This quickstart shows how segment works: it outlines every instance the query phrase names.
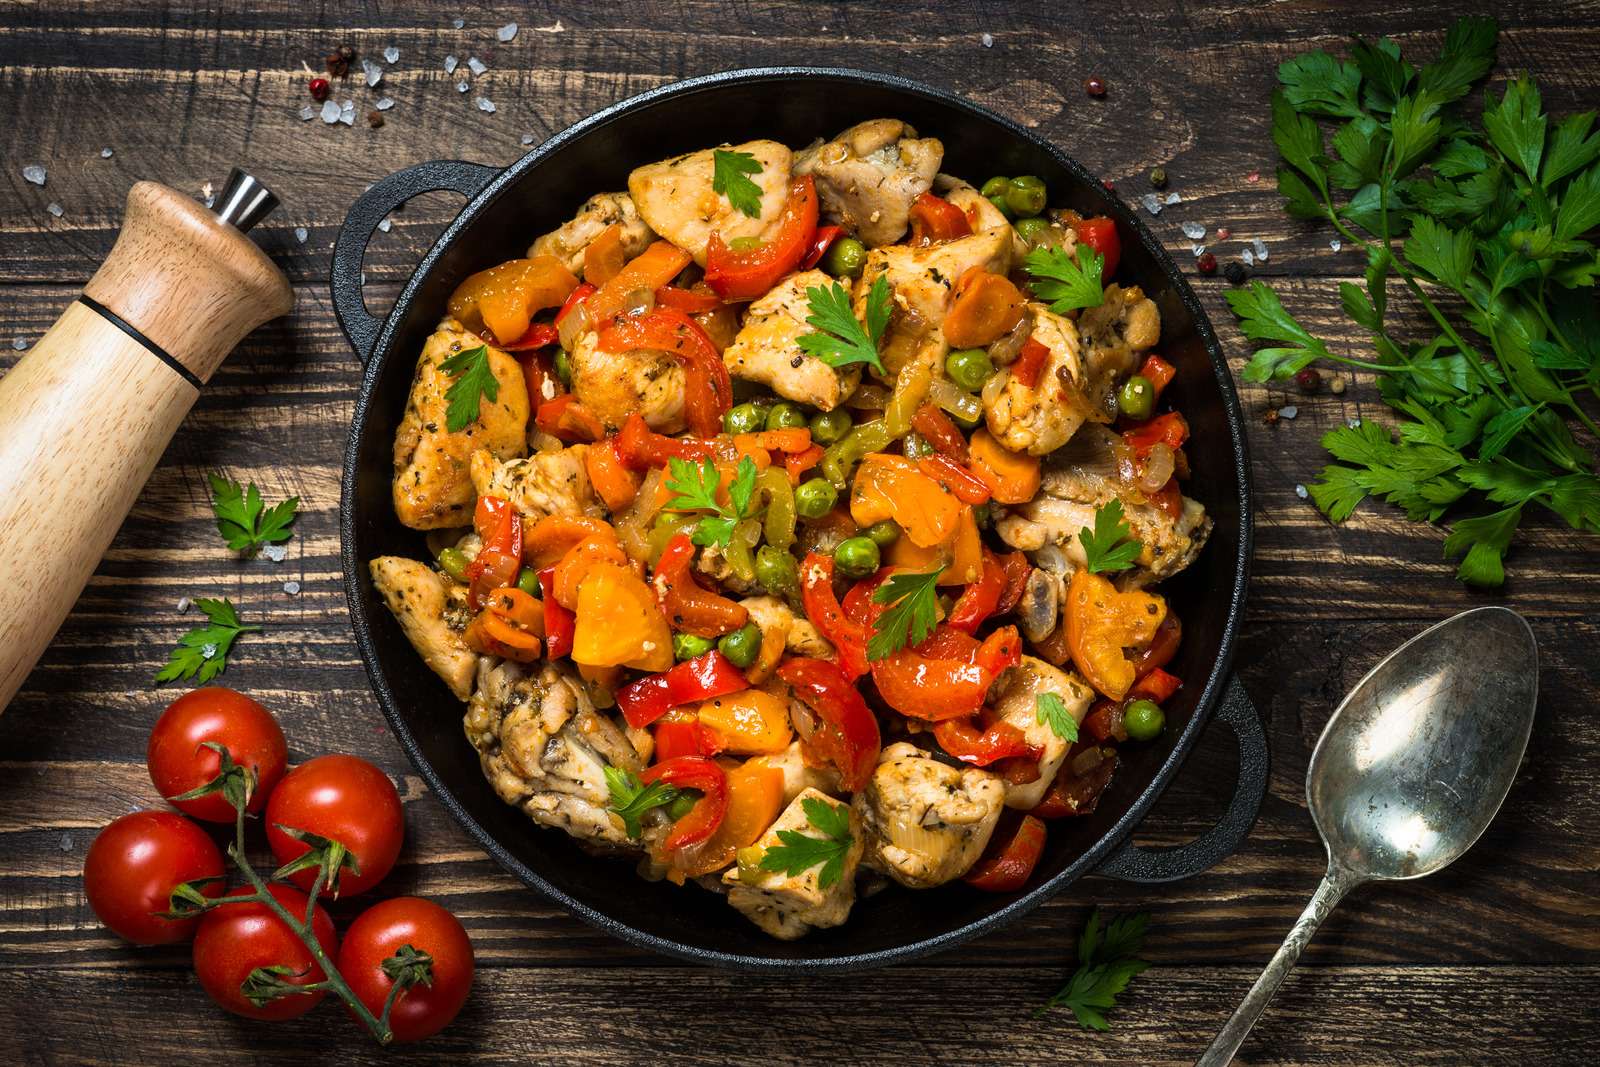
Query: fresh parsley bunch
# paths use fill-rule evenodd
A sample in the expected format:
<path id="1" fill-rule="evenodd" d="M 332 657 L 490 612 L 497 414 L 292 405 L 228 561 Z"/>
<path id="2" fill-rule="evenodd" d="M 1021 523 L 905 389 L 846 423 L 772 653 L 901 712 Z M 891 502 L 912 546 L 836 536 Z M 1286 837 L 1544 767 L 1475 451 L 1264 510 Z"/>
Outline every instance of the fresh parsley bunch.
<path id="1" fill-rule="evenodd" d="M 1287 311 L 1271 287 L 1259 281 L 1226 296 L 1247 337 L 1269 345 L 1258 350 L 1243 373 L 1248 381 L 1288 378 L 1315 361 L 1337 362 L 1377 373 L 1383 399 L 1403 417 L 1396 433 L 1367 423 L 1333 430 L 1322 441 L 1335 459 L 1309 489 L 1318 507 L 1340 522 L 1368 495 L 1399 505 L 1413 521 L 1452 522 L 1444 554 L 1462 559 L 1456 576 L 1474 585 L 1497 586 L 1504 580 L 1503 557 L 1528 506 L 1552 510 L 1575 529 L 1600 533 L 1600 488 L 1594 453 L 1579 441 L 1573 424 L 1600 437 L 1592 411 L 1600 392 L 1600 316 L 1594 292 L 1600 261 L 1592 232 L 1600 222 L 1600 142 L 1593 111 L 1556 121 L 1545 114 L 1537 85 L 1520 75 L 1486 97 L 1476 121 L 1462 100 L 1495 63 L 1497 29 L 1493 19 L 1472 17 L 1454 23 L 1436 60 L 1418 69 L 1392 40 L 1353 43 L 1348 61 L 1317 50 L 1283 63 L 1273 101 L 1273 136 L 1284 163 L 1276 175 L 1290 215 L 1330 223 L 1346 242 L 1366 252 L 1365 284 L 1340 283 L 1344 313 L 1372 335 L 1375 360 L 1336 355 Z M 1398 324 L 1389 300 L 1389 280 L 1397 280 L 1413 313 Z M 1329 156 L 1321 123 L 1335 123 Z M 1428 331 L 1421 342 L 1403 341 L 1421 325 Z"/>

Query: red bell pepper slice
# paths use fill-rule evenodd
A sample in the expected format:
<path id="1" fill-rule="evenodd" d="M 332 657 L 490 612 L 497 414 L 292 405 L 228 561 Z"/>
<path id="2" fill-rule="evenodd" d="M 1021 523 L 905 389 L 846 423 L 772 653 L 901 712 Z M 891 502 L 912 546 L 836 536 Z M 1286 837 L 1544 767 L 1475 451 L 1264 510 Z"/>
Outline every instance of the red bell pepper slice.
<path id="1" fill-rule="evenodd" d="M 1118 764 L 1118 759 L 1114 752 L 1105 755 L 1097 765 L 1082 775 L 1074 775 L 1071 769 L 1076 756 L 1087 747 L 1098 742 L 1084 741 L 1073 746 L 1041 801 L 1029 813 L 1039 818 L 1050 819 L 1089 815 L 1093 813 Z"/>
<path id="2" fill-rule="evenodd" d="M 535 423 L 538 429 L 569 443 L 590 443 L 602 440 L 605 436 L 604 425 L 569 392 L 538 404 L 535 413 Z"/>
<path id="3" fill-rule="evenodd" d="M 475 510 L 474 525 L 483 542 L 478 554 L 464 571 L 470 583 L 469 604 L 475 610 L 480 609 L 492 590 L 514 584 L 522 562 L 523 529 L 520 515 L 505 498 L 494 496 L 479 497 Z"/>
<path id="4" fill-rule="evenodd" d="M 878 722 L 849 677 L 836 664 L 823 660 L 802 657 L 788 659 L 778 669 L 778 676 L 790 685 L 795 695 L 815 713 L 819 721 L 809 741 L 803 744 L 816 756 L 839 769 L 843 788 L 853 791 L 863 788 L 871 776 L 882 745 Z"/>
<path id="5" fill-rule="evenodd" d="M 1032 567 L 1024 554 L 1018 550 L 998 557 L 1004 569 L 1007 580 L 1006 587 L 995 610 L 995 614 L 1004 614 L 1014 610 L 1022 598 Z"/>
<path id="6" fill-rule="evenodd" d="M 1005 566 L 997 555 L 985 548 L 981 574 L 978 580 L 969 584 L 954 605 L 946 621 L 949 626 L 968 634 L 974 634 L 982 622 L 998 612 L 1001 599 L 1006 590 L 1008 578 Z"/>
<path id="7" fill-rule="evenodd" d="M 800 567 L 802 602 L 807 618 L 818 631 L 835 648 L 837 664 L 848 679 L 856 679 L 867 673 L 866 647 L 868 632 L 866 627 L 846 615 L 833 590 L 834 561 L 831 557 L 812 552 L 807 555 Z"/>
<path id="8" fill-rule="evenodd" d="M 554 317 L 554 324 L 558 327 L 569 313 L 576 307 L 584 302 L 598 290 L 597 286 L 587 282 L 582 282 L 576 286 L 568 296 Z"/>
<path id="9" fill-rule="evenodd" d="M 1153 354 L 1146 357 L 1137 373 L 1151 382 L 1157 399 L 1161 392 L 1172 380 L 1176 374 L 1176 368 L 1170 363 L 1159 356 Z"/>
<path id="10" fill-rule="evenodd" d="M 1033 760 L 1036 766 L 1041 754 L 1040 750 L 1028 744 L 1024 732 L 1008 722 L 998 720 L 980 731 L 975 717 L 942 720 L 933 727 L 934 737 L 947 754 L 961 761 L 979 767 L 985 767 L 1003 759 L 1021 757 Z"/>
<path id="11" fill-rule="evenodd" d="M 923 192 L 914 199 L 910 208 L 911 244 L 924 245 L 938 241 L 946 241 L 966 236 L 972 233 L 971 225 L 965 213 L 949 201 L 929 192 Z"/>
<path id="12" fill-rule="evenodd" d="M 519 338 L 511 343 L 499 346 L 505 351 L 512 352 L 538 349 L 557 343 L 559 336 L 556 327 L 549 323 L 531 323 L 526 332 Z"/>
<path id="13" fill-rule="evenodd" d="M 559 603 L 554 594 L 555 565 L 540 570 L 538 577 L 544 608 L 544 620 L 547 656 L 552 659 L 569 656 L 572 650 L 575 630 L 575 613 Z"/>
<path id="14" fill-rule="evenodd" d="M 730 302 L 751 300 L 767 292 L 782 278 L 796 269 L 812 245 L 817 225 L 818 201 L 812 176 L 806 175 L 795 179 L 790 183 L 788 199 L 779 220 L 773 237 L 754 249 L 742 252 L 733 252 L 716 232 L 711 235 L 706 252 L 705 282 L 725 300 Z"/>
<path id="15" fill-rule="evenodd" d="M 536 410 L 541 403 L 554 397 L 563 391 L 558 379 L 553 374 L 552 361 L 549 354 L 541 351 L 531 350 L 518 353 L 517 360 L 522 369 L 524 382 L 529 398 L 530 408 Z"/>
<path id="16" fill-rule="evenodd" d="M 948 626 L 940 626 L 929 640 L 915 647 L 901 649 L 872 664 L 872 674 L 882 700 L 904 715 L 933 722 L 970 716 L 982 707 L 989 689 L 1002 670 L 1021 661 L 1021 640 L 1015 626 L 1000 627 L 979 646 L 972 637 Z"/>
<path id="17" fill-rule="evenodd" d="M 1155 494 L 1148 496 L 1149 503 L 1157 508 L 1170 518 L 1175 520 L 1181 517 L 1183 508 L 1183 497 L 1176 478 L 1172 478 Z"/>
<path id="18" fill-rule="evenodd" d="M 680 756 L 653 765 L 640 774 L 640 780 L 646 784 L 661 781 L 679 788 L 698 790 L 703 794 L 690 811 L 674 823 L 663 845 L 664 851 L 671 853 L 707 840 L 722 822 L 728 806 L 726 774 L 718 764 L 704 756 Z"/>
<path id="19" fill-rule="evenodd" d="M 1123 432 L 1122 436 L 1126 444 L 1137 453 L 1146 452 L 1157 443 L 1164 443 L 1174 449 L 1180 448 L 1188 438 L 1189 430 L 1186 421 L 1181 413 L 1174 411 L 1160 415 Z"/>
<path id="20" fill-rule="evenodd" d="M 694 462 L 698 462 L 713 455 L 713 447 L 709 442 L 687 437 L 675 438 L 652 431 L 639 413 L 633 413 L 628 416 L 619 432 L 614 438 L 614 447 L 621 462 L 636 470 L 666 466 L 672 457 Z"/>
<path id="21" fill-rule="evenodd" d="M 1094 703 L 1082 723 L 1083 731 L 1096 741 L 1101 742 L 1110 740 L 1125 741 L 1129 738 L 1123 723 L 1123 704 L 1102 697 Z"/>
<path id="22" fill-rule="evenodd" d="M 600 330 L 596 343 L 602 351 L 613 352 L 646 349 L 669 352 L 685 370 L 685 414 L 691 430 L 702 437 L 714 436 L 721 430 L 723 414 L 731 407 L 731 377 L 718 351 L 702 327 L 682 311 L 665 307 L 658 307 L 640 315 L 625 315 L 614 318 Z"/>
<path id="23" fill-rule="evenodd" d="M 791 485 L 798 485 L 802 475 L 818 465 L 825 451 L 821 445 L 811 444 L 803 451 L 783 454 L 782 463 Z"/>
<path id="24" fill-rule="evenodd" d="M 1102 255 L 1104 261 L 1101 278 L 1108 282 L 1114 274 L 1120 261 L 1121 246 L 1120 237 L 1114 220 L 1103 216 L 1080 220 L 1074 227 L 1077 239 Z"/>
<path id="25" fill-rule="evenodd" d="M 673 629 L 706 638 L 716 638 L 745 626 L 749 614 L 748 609 L 736 602 L 702 587 L 690 572 L 696 549 L 688 535 L 679 532 L 668 541 L 654 570 L 653 583 L 664 614 Z"/>
<path id="26" fill-rule="evenodd" d="M 712 756 L 723 750 L 724 746 L 721 736 L 714 730 L 693 717 L 678 719 L 668 717 L 658 721 L 653 728 L 655 747 L 654 759 L 656 763 L 663 763 L 680 756 Z"/>
<path id="27" fill-rule="evenodd" d="M 917 411 L 912 420 L 912 427 L 933 445 L 936 450 L 964 466 L 970 461 L 967 439 L 942 410 L 932 403 L 925 403 Z"/>
<path id="28" fill-rule="evenodd" d="M 1034 388 L 1049 357 L 1049 348 L 1031 336 L 1023 346 L 1016 361 L 1012 364 L 1010 369 L 1013 379 L 1028 388 Z"/>
<path id="29" fill-rule="evenodd" d="M 1169 699 L 1181 686 L 1181 679 L 1160 668 L 1154 668 L 1151 672 L 1138 680 L 1128 693 L 1128 699 L 1149 699 L 1160 705 Z"/>
<path id="30" fill-rule="evenodd" d="M 719 651 L 713 650 L 697 658 L 680 663 L 663 672 L 643 677 L 618 690 L 614 697 L 629 725 L 639 729 L 648 726 L 674 708 L 749 688 L 749 683 L 743 672 Z"/>
<path id="31" fill-rule="evenodd" d="M 1017 891 L 1026 884 L 1042 854 L 1047 834 L 1045 824 L 1034 816 L 1024 815 L 1015 821 L 1008 819 L 997 828 L 981 858 L 963 878 L 966 883 L 984 891 L 1006 893 Z"/>
<path id="32" fill-rule="evenodd" d="M 1182 624 L 1177 614 L 1169 610 L 1150 643 L 1134 660 L 1136 678 L 1142 678 L 1159 668 L 1165 667 L 1174 657 L 1182 639 Z"/>
<path id="33" fill-rule="evenodd" d="M 924 457 L 917 462 L 921 473 L 933 479 L 964 503 L 975 506 L 988 502 L 991 496 L 990 487 L 968 469 L 942 453 Z"/>
<path id="34" fill-rule="evenodd" d="M 809 270 L 815 268 L 830 247 L 844 232 L 842 227 L 835 225 L 818 226 L 809 249 L 799 265 L 799 270 Z"/>
<path id="35" fill-rule="evenodd" d="M 702 313 L 712 310 L 719 306 L 722 302 L 715 293 L 682 288 L 668 285 L 658 287 L 655 291 L 655 300 L 657 305 L 691 314 Z"/>

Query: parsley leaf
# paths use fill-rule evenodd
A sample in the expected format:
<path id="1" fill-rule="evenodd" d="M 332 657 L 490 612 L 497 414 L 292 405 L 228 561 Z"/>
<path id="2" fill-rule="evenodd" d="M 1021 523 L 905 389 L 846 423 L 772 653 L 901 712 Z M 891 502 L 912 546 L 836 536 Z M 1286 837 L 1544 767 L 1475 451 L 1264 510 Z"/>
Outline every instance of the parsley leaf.
<path id="1" fill-rule="evenodd" d="M 1133 537 L 1132 530 L 1125 520 L 1123 507 L 1119 500 L 1113 499 L 1096 511 L 1093 531 L 1086 527 L 1080 528 L 1079 541 L 1086 557 L 1088 571 L 1095 573 L 1119 571 L 1133 566 L 1143 548 L 1142 544 Z"/>
<path id="2" fill-rule="evenodd" d="M 446 425 L 450 433 L 460 432 L 480 418 L 480 396 L 486 396 L 492 403 L 498 399 L 499 383 L 493 372 L 487 344 L 453 354 L 440 364 L 441 369 L 453 375 L 456 379 L 447 390 L 446 397 L 448 403 Z"/>
<path id="3" fill-rule="evenodd" d="M 193 602 L 208 618 L 210 624 L 190 630 L 170 652 L 168 663 L 154 676 L 157 684 L 173 680 L 194 678 L 201 684 L 209 681 L 226 668 L 228 655 L 233 642 L 241 633 L 259 632 L 260 627 L 242 625 L 234 607 L 228 599 L 199 598 Z"/>
<path id="4" fill-rule="evenodd" d="M 1358 99 L 1361 72 L 1355 67 L 1318 49 L 1293 58 L 1279 65 L 1277 74 L 1288 100 L 1300 111 L 1338 117 L 1354 118 L 1363 115 Z"/>
<path id="5" fill-rule="evenodd" d="M 637 775 L 608 765 L 603 768 L 610 799 L 608 810 L 618 815 L 623 821 L 626 833 L 631 838 L 637 839 L 641 833 L 640 819 L 648 810 L 674 802 L 682 794 L 679 789 L 663 781 L 643 784 Z"/>
<path id="6" fill-rule="evenodd" d="M 859 363 L 869 365 L 880 373 L 884 371 L 878 349 L 888 324 L 890 309 L 890 289 L 886 275 L 880 274 L 870 288 L 866 304 L 866 328 L 858 321 L 852 309 L 849 293 L 841 284 L 834 282 L 828 287 L 807 287 L 810 312 L 806 323 L 819 332 L 802 335 L 797 340 L 798 346 L 805 352 L 836 368 Z"/>
<path id="7" fill-rule="evenodd" d="M 1079 938 L 1077 949 L 1079 966 L 1067 983 L 1035 1013 L 1040 1016 L 1054 1007 L 1065 1006 L 1072 1010 L 1079 1024 L 1085 1028 L 1104 1031 L 1111 1027 L 1104 1012 L 1116 1006 L 1116 999 L 1133 978 L 1148 968 L 1148 962 L 1135 957 L 1141 950 L 1149 919 L 1147 912 L 1113 919 L 1101 932 L 1099 914 L 1097 908 L 1090 916 Z"/>
<path id="8" fill-rule="evenodd" d="M 1314 361 L 1328 357 L 1329 353 L 1324 343 L 1306 330 L 1282 305 L 1277 293 L 1264 282 L 1252 281 L 1248 289 L 1228 290 L 1224 295 L 1231 309 L 1240 320 L 1241 329 L 1250 340 L 1287 342 L 1289 346 L 1258 349 L 1241 374 L 1247 381 L 1262 382 L 1275 378 L 1289 378 Z"/>
<path id="9" fill-rule="evenodd" d="M 691 535 L 691 542 L 700 546 L 728 544 L 738 523 L 748 516 L 753 498 L 757 471 L 752 458 L 743 456 L 736 468 L 734 477 L 728 487 L 729 505 L 723 505 L 718 499 L 721 476 L 713 461 L 707 458 L 698 467 L 688 461 L 674 457 L 669 460 L 670 476 L 666 483 L 667 489 L 675 495 L 667 501 L 666 508 L 678 511 L 711 511 L 713 515 L 700 519 Z"/>
<path id="10" fill-rule="evenodd" d="M 1487 100 L 1482 117 L 1484 129 L 1493 145 L 1505 158 L 1516 165 L 1530 178 L 1537 178 L 1540 160 L 1543 153 L 1547 120 L 1542 111 L 1541 95 L 1535 83 L 1525 77 L 1520 77 L 1506 85 L 1502 98 L 1497 103 L 1492 97 Z"/>
<path id="11" fill-rule="evenodd" d="M 1078 244 L 1074 256 L 1069 258 L 1063 249 L 1051 247 L 1034 249 L 1025 256 L 1024 266 L 1033 279 L 1031 287 L 1039 298 L 1050 302 L 1050 311 L 1059 314 L 1075 309 L 1099 306 L 1105 301 L 1102 280 L 1104 257 L 1086 244 Z"/>
<path id="12" fill-rule="evenodd" d="M 817 885 L 822 891 L 831 888 L 842 877 L 845 860 L 854 842 L 849 826 L 848 807 L 813 797 L 806 797 L 800 803 L 810 826 L 823 834 L 820 839 L 796 830 L 778 830 L 777 835 L 781 843 L 765 850 L 760 865 L 763 870 L 794 876 L 821 864 Z"/>
<path id="13" fill-rule="evenodd" d="M 294 495 L 267 510 L 256 485 L 252 481 L 245 490 L 239 484 L 214 473 L 208 475 L 213 497 L 212 505 L 218 530 L 228 547 L 235 551 L 255 550 L 264 544 L 283 542 L 291 537 L 289 526 L 295 520 L 299 499 Z"/>
<path id="14" fill-rule="evenodd" d="M 922 643 L 932 631 L 938 618 L 936 583 L 945 568 L 941 567 L 933 571 L 924 573 L 897 573 L 892 575 L 873 592 L 873 602 L 891 605 L 878 618 L 867 646 L 868 661 L 882 660 L 903 647 Z"/>
<path id="15" fill-rule="evenodd" d="M 1480 586 L 1500 586 L 1504 580 L 1503 558 L 1521 518 L 1522 505 L 1519 504 L 1487 515 L 1456 520 L 1443 545 L 1446 559 L 1465 554 L 1458 568 L 1457 577 L 1464 582 Z"/>
<path id="16" fill-rule="evenodd" d="M 713 191 L 726 197 L 732 206 L 751 218 L 757 218 L 761 215 L 760 187 L 746 175 L 762 173 L 764 169 L 758 160 L 751 153 L 714 149 L 713 154 Z"/>
<path id="17" fill-rule="evenodd" d="M 1060 695 L 1055 693 L 1039 693 L 1036 699 L 1036 722 L 1048 725 L 1056 736 L 1069 743 L 1075 743 L 1078 739 L 1078 723 L 1066 706 Z"/>
<path id="18" fill-rule="evenodd" d="M 1436 61 L 1423 67 L 1420 79 L 1420 87 L 1442 103 L 1462 98 L 1474 83 L 1486 75 L 1495 61 L 1497 30 L 1496 21 L 1487 17 L 1462 17 L 1448 29 L 1440 56 Z"/>

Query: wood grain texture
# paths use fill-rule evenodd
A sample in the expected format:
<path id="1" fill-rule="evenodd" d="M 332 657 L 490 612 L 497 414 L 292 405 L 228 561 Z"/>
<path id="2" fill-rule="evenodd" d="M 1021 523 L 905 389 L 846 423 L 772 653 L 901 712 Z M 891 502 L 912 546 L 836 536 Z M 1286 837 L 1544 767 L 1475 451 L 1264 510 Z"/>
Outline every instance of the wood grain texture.
<path id="1" fill-rule="evenodd" d="M 803 2 L 349 7 L 257 3 L 249 12 L 160 10 L 126 0 L 0 3 L 0 245 L 0 369 L 14 362 L 9 339 L 37 340 L 107 254 L 129 183 L 149 176 L 194 193 L 239 163 L 263 178 L 286 203 L 260 238 L 295 283 L 296 313 L 255 332 L 219 370 L 169 447 L 61 634 L 0 722 L 0 1049 L 22 1063 L 314 1062 L 319 1041 L 350 1061 L 470 1059 L 475 1062 L 1192 1062 L 1299 912 L 1324 863 L 1303 806 L 1309 749 L 1338 699 L 1384 653 L 1427 623 L 1477 603 L 1505 602 L 1531 617 L 1544 662 L 1536 738 L 1502 817 L 1463 861 L 1425 882 L 1359 889 L 1332 918 L 1251 1040 L 1241 1062 L 1268 1064 L 1588 1064 L 1599 1041 L 1600 697 L 1600 550 L 1564 527 L 1536 521 L 1519 536 L 1506 589 L 1493 597 L 1458 587 L 1440 553 L 1442 534 L 1371 504 L 1335 528 L 1294 492 L 1322 466 L 1321 432 L 1383 411 L 1369 383 L 1309 398 L 1242 383 L 1257 490 L 1257 552 L 1239 670 L 1269 726 L 1274 774 L 1259 824 L 1242 850 L 1212 871 L 1173 886 L 1131 886 L 1090 877 L 1022 923 L 920 965 L 828 982 L 735 976 L 684 968 L 606 938 L 530 894 L 473 847 L 426 792 L 389 737 L 349 634 L 337 552 L 338 475 L 359 370 L 334 322 L 325 285 L 333 236 L 347 206 L 372 179 L 418 160 L 446 157 L 500 163 L 598 107 L 675 78 L 743 65 L 819 62 L 893 71 L 958 91 L 1039 129 L 1134 198 L 1159 162 L 1184 200 L 1150 223 L 1181 263 L 1192 262 L 1181 221 L 1231 228 L 1223 259 L 1260 235 L 1287 302 L 1341 352 L 1362 346 L 1338 310 L 1336 284 L 1362 264 L 1328 247 L 1328 233 L 1284 217 L 1272 191 L 1266 100 L 1276 63 L 1305 48 L 1378 33 L 1427 50 L 1456 13 L 1477 9 L 1502 18 L 1502 66 L 1535 74 L 1553 111 L 1592 106 L 1600 91 L 1600 2 L 1340 0 L 944 5 L 935 16 L 907 4 Z M 209 1009 L 180 949 L 133 950 L 97 927 L 80 891 L 83 850 L 106 819 L 155 800 L 141 761 L 146 731 L 171 695 L 148 681 L 193 618 L 174 606 L 193 595 L 229 595 L 264 632 L 242 638 L 223 682 L 256 694 L 281 716 L 295 761 L 332 749 L 372 758 L 398 780 L 410 834 L 391 888 L 434 897 L 463 916 L 480 954 L 480 981 L 462 1022 L 420 1049 L 379 1052 L 329 1007 L 286 1027 L 244 1023 Z M 1073 938 L 1091 905 L 1152 911 L 1151 961 L 1105 1036 L 1028 1014 L 1070 971 Z M 397 101 L 382 130 L 301 122 L 306 63 L 346 40 L 367 52 L 401 48 L 381 90 Z M 209 469 L 306 502 L 284 564 L 235 558 L 214 534 L 204 476 Z M 1232 781 L 1231 741 L 1208 736 L 1138 834 L 1153 845 L 1190 839 L 1221 811 Z M 438 193 L 410 204 L 367 252 L 369 306 L 381 311 L 459 202 Z M 1248 354 L 1212 278 L 1196 284 L 1236 370 Z M 481 56 L 491 69 L 464 98 L 440 66 L 446 54 Z M 1268 427 L 1260 417 L 1293 397 L 1300 417 Z M 1078 87 L 1090 73 L 1107 78 L 1111 94 L 1093 102 Z M 48 163 L 47 187 L 22 183 L 21 164 Z M 492 32 L 514 18 L 523 30 L 506 46 Z M 480 93 L 496 101 L 493 116 L 471 107 Z M 377 92 L 335 91 L 365 107 Z"/>

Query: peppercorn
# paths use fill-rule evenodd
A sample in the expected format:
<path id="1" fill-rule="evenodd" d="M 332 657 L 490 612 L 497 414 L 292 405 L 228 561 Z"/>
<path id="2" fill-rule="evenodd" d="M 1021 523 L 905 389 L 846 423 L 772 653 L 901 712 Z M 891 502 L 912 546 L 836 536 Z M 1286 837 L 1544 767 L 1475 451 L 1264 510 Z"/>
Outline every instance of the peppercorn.
<path id="1" fill-rule="evenodd" d="M 1208 275 L 1212 275 L 1216 273 L 1217 267 L 1216 257 L 1210 252 L 1203 252 L 1196 260 L 1197 267 L 1201 274 Z"/>
<path id="2" fill-rule="evenodd" d="M 1096 98 L 1103 98 L 1107 93 L 1107 88 L 1103 79 L 1098 76 L 1092 76 L 1084 80 L 1084 90 L 1090 96 Z"/>
<path id="3" fill-rule="evenodd" d="M 1322 383 L 1321 375 L 1315 367 L 1305 367 L 1295 374 L 1296 384 L 1303 393 L 1314 394 L 1319 391 Z"/>
<path id="4" fill-rule="evenodd" d="M 1242 284 L 1246 279 L 1246 272 L 1244 266 L 1239 261 L 1235 260 L 1229 262 L 1223 269 L 1223 273 L 1227 281 L 1236 286 Z"/>
<path id="5" fill-rule="evenodd" d="M 1152 187 L 1158 189 L 1163 189 L 1167 187 L 1168 183 L 1168 177 L 1164 168 L 1160 167 L 1153 168 L 1149 175 L 1149 180 Z"/>
<path id="6" fill-rule="evenodd" d="M 330 77 L 343 79 L 347 77 L 351 66 L 357 57 L 357 52 L 352 46 L 344 45 L 326 57 L 325 61 Z"/>
<path id="7" fill-rule="evenodd" d="M 1330 392 L 1336 395 L 1341 395 L 1346 391 L 1347 385 L 1344 379 L 1339 377 L 1331 378 L 1329 386 Z"/>
<path id="8" fill-rule="evenodd" d="M 1263 416 L 1264 423 L 1268 425 L 1275 425 L 1280 419 L 1279 411 L 1275 408 L 1271 408 L 1266 410 Z"/>
<path id="9" fill-rule="evenodd" d="M 370 127 L 374 129 L 380 128 L 385 125 L 385 119 L 382 113 L 376 109 L 368 112 L 367 119 Z"/>
<path id="10" fill-rule="evenodd" d="M 309 84 L 309 91 L 312 98 L 319 103 L 326 100 L 329 95 L 330 88 L 328 80 L 324 78 L 318 77 L 312 79 Z"/>

